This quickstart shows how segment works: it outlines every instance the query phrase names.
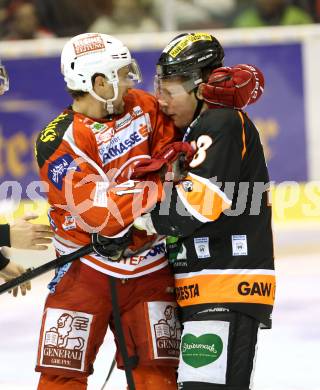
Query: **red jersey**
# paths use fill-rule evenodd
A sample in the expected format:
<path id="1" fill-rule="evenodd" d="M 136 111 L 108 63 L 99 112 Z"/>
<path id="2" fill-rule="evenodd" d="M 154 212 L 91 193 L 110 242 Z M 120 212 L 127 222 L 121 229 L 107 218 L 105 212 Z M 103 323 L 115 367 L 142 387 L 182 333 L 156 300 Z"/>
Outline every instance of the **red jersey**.
<path id="1" fill-rule="evenodd" d="M 133 220 L 143 212 L 149 211 L 162 196 L 162 184 L 157 176 L 151 177 L 151 181 L 143 182 L 128 180 L 134 164 L 145 158 L 149 158 L 168 144 L 176 140 L 174 127 L 167 117 L 161 113 L 156 99 L 148 93 L 138 90 L 130 90 L 125 99 L 125 109 L 124 114 L 107 119 L 96 119 L 68 110 L 62 113 L 40 132 L 36 142 L 36 156 L 40 171 L 41 178 L 47 185 L 50 208 L 49 213 L 50 222 L 55 234 L 55 248 L 61 254 L 69 253 L 90 242 L 90 234 L 94 232 L 110 237 L 123 235 L 132 224 Z M 80 259 L 86 264 L 102 272 L 118 277 L 135 277 L 155 271 L 167 265 L 167 260 L 164 255 L 164 241 L 158 241 L 149 249 L 137 256 L 112 262 L 93 253 Z"/>

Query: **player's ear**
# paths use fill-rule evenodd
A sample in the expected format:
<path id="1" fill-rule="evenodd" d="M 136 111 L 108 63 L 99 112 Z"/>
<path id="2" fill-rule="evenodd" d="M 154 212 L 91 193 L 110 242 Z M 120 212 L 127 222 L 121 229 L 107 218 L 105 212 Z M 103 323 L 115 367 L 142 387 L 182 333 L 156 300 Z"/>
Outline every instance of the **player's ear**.
<path id="1" fill-rule="evenodd" d="M 103 87 L 105 85 L 106 81 L 104 76 L 102 75 L 96 75 L 96 77 L 94 79 L 93 84 L 94 82 L 94 87 Z"/>
<path id="2" fill-rule="evenodd" d="M 196 97 L 201 100 L 204 100 L 203 93 L 203 88 L 205 84 L 206 83 L 201 83 L 198 87 L 196 94 Z"/>

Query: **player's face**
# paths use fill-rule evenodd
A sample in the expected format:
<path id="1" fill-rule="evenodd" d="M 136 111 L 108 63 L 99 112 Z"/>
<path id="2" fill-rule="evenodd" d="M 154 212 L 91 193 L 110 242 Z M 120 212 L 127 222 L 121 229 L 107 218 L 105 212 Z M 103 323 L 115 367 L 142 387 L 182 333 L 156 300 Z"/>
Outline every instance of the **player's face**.
<path id="1" fill-rule="evenodd" d="M 135 82 L 132 78 L 129 67 L 124 67 L 118 70 L 118 80 L 117 87 L 118 85 L 117 98 L 112 101 L 113 109 L 113 114 L 122 114 L 124 111 L 125 102 L 124 101 L 129 89 L 133 87 Z M 106 100 L 113 99 L 115 93 L 113 85 L 104 77 L 100 75 L 96 77 L 94 85 L 94 91 L 101 97 Z"/>
<path id="2" fill-rule="evenodd" d="M 117 98 L 113 103 L 114 113 L 117 114 L 121 114 L 124 112 L 124 108 L 125 104 L 124 99 L 128 92 L 128 90 L 134 86 L 134 81 L 130 78 L 130 74 L 129 67 L 123 67 L 125 68 L 121 68 L 118 72 L 119 83 L 118 84 L 118 94 Z M 112 87 L 108 89 L 108 96 L 106 96 L 107 99 L 113 97 L 113 88 L 110 84 L 109 86 Z"/>
<path id="3" fill-rule="evenodd" d="M 183 82 L 178 79 L 164 79 L 160 81 L 160 83 L 156 95 L 162 111 L 166 114 L 172 119 L 174 123 L 177 128 L 182 129 L 186 128 L 192 122 L 195 110 L 197 106 L 197 100 L 193 92 L 188 92 L 184 89 Z"/>

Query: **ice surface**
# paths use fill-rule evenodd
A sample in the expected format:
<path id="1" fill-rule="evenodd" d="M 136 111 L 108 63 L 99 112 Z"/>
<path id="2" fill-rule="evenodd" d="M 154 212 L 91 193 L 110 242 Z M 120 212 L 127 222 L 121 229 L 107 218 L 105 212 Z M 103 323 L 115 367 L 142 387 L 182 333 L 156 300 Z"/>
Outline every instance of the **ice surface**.
<path id="1" fill-rule="evenodd" d="M 320 390 L 319 360 L 320 342 L 320 226 L 290 226 L 290 228 L 275 229 L 277 259 L 276 263 L 277 273 L 277 300 L 273 317 L 273 328 L 270 332 L 263 329 L 260 333 L 254 390 Z M 38 375 L 34 370 L 37 348 L 37 342 L 43 305 L 47 292 L 45 287 L 53 273 L 34 279 L 32 291 L 25 297 L 14 298 L 8 294 L 0 296 L 0 371 L 0 390 L 36 390 Z M 108 333 L 96 361 L 94 374 L 90 377 L 88 390 L 100 390 L 114 355 L 115 348 L 112 335 Z M 17 251 L 13 252 L 17 260 L 25 265 L 41 263 L 54 257 L 52 250 L 40 255 L 38 253 Z M 123 371 L 115 370 L 107 387 L 110 390 L 122 390 L 126 388 Z"/>

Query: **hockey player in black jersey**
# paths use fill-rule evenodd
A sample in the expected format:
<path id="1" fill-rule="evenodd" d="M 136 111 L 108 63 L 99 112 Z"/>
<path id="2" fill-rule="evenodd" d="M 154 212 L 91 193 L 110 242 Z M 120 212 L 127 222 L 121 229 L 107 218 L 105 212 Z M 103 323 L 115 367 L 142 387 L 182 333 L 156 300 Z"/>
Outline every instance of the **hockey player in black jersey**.
<path id="1" fill-rule="evenodd" d="M 275 289 L 273 246 L 271 223 L 271 208 L 268 200 L 269 178 L 262 147 L 257 129 L 244 111 L 245 106 L 256 101 L 262 93 L 264 82 L 262 73 L 254 66 L 240 65 L 230 68 L 221 68 L 224 54 L 221 44 L 209 33 L 181 34 L 168 44 L 158 60 L 156 83 L 158 99 L 163 110 L 184 134 L 184 141 L 190 142 L 196 150 L 186 178 L 167 193 L 166 202 L 159 204 L 152 212 L 136 219 L 135 227 L 170 236 L 168 248 L 177 253 L 172 262 L 176 283 L 177 300 L 181 310 L 183 328 L 178 376 L 179 388 L 186 390 L 222 389 L 227 390 L 250 390 L 259 327 L 270 328 Z"/>

